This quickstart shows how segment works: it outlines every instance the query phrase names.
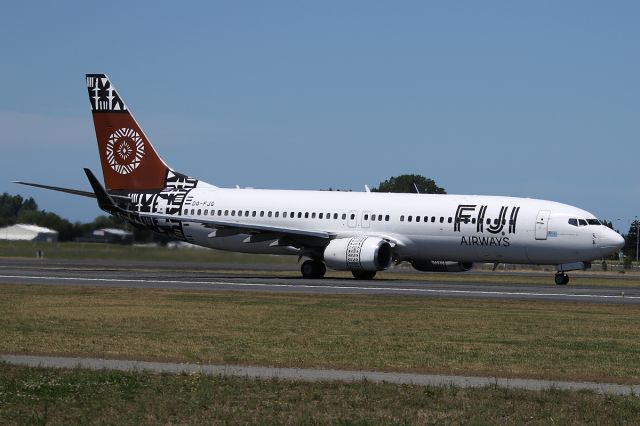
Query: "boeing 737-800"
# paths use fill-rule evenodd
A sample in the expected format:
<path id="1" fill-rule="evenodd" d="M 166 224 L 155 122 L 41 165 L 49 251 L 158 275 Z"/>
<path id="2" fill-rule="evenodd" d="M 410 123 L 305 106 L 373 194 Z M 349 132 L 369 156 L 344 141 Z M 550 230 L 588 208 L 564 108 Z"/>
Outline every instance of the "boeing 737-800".
<path id="1" fill-rule="evenodd" d="M 413 194 L 221 188 L 175 171 L 161 159 L 106 75 L 89 73 L 86 78 L 104 180 L 104 187 L 89 169 L 84 169 L 94 192 L 23 182 L 19 183 L 97 198 L 99 208 L 131 223 L 180 240 L 211 248 L 249 253 L 288 254 L 309 258 L 300 266 L 304 278 L 322 278 L 328 268 L 350 271 L 356 279 L 372 279 L 377 272 L 389 268 L 393 262 L 408 262 L 419 271 L 467 271 L 477 262 L 556 265 L 555 282 L 560 285 L 568 283 L 567 271 L 589 268 L 591 261 L 608 256 L 622 247 L 625 242 L 620 235 L 602 224 L 593 214 L 570 205 L 535 199 L 497 196 Z"/>

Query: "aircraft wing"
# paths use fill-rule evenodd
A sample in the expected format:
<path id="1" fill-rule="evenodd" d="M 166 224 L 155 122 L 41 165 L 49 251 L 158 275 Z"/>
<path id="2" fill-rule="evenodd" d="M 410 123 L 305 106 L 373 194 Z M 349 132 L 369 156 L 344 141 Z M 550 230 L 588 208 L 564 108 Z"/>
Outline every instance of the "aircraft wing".
<path id="1" fill-rule="evenodd" d="M 251 223 L 245 223 L 237 221 L 230 221 L 196 218 L 179 215 L 170 215 L 150 213 L 146 213 L 128 212 L 143 218 L 166 220 L 176 220 L 188 223 L 200 224 L 206 227 L 212 228 L 212 233 L 208 236 L 212 237 L 221 236 L 228 236 L 236 234 L 268 234 L 295 237 L 304 237 L 328 240 L 335 236 L 334 234 L 322 231 L 317 231 L 287 227 L 281 227 L 270 225 L 266 225 Z M 217 230 L 223 230 L 223 232 L 217 232 Z"/>

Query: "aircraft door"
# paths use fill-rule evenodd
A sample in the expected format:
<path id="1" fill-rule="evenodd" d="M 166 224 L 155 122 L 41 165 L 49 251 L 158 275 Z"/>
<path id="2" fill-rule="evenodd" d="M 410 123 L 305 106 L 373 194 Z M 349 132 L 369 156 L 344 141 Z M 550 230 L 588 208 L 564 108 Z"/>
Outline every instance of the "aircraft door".
<path id="1" fill-rule="evenodd" d="M 349 212 L 348 219 L 348 226 L 352 228 L 355 228 L 357 225 L 357 211 L 353 210 Z"/>
<path id="2" fill-rule="evenodd" d="M 541 210 L 538 214 L 536 220 L 535 236 L 536 240 L 546 240 L 548 232 L 548 224 L 550 213 L 550 211 L 546 210 Z"/>

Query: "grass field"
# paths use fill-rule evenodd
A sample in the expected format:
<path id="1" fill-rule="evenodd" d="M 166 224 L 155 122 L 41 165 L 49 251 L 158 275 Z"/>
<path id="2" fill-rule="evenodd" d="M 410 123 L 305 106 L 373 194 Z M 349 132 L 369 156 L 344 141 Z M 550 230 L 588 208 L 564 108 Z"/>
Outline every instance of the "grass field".
<path id="1" fill-rule="evenodd" d="M 640 416 L 640 397 L 604 396 L 586 392 L 565 392 L 554 390 L 540 392 L 509 390 L 492 387 L 478 389 L 361 383 L 304 383 L 238 378 L 209 377 L 200 375 L 163 375 L 99 371 L 42 369 L 11 366 L 0 363 L 0 425 L 39 424 L 63 425 L 70 424 L 114 424 L 123 425 L 156 424 L 351 424 L 359 425 L 380 424 L 586 424 L 613 425 L 636 424 Z"/>
<path id="2" fill-rule="evenodd" d="M 112 358 L 171 360 L 210 363 L 224 363 L 295 367 L 315 367 L 394 371 L 406 371 L 491 376 L 640 383 L 640 310 L 637 306 L 518 301 L 496 301 L 375 296 L 289 295 L 268 294 L 2 285 L 0 289 L 0 352 L 71 355 Z"/>

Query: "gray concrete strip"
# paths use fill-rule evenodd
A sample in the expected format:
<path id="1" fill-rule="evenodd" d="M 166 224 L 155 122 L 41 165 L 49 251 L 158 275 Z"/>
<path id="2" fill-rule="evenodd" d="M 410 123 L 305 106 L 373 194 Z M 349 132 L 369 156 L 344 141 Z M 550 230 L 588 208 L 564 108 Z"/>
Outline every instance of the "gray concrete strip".
<path id="1" fill-rule="evenodd" d="M 438 386 L 454 386 L 464 388 L 478 388 L 490 386 L 537 391 L 551 389 L 579 391 L 590 391 L 602 394 L 627 395 L 640 396 L 640 385 L 625 385 L 606 383 L 561 381 L 507 378 L 439 375 L 322 369 L 275 368 L 268 367 L 155 362 L 123 360 L 20 355 L 0 355 L 0 361 L 10 364 L 34 367 L 61 368 L 80 368 L 96 370 L 113 370 L 129 372 L 179 373 L 245 377 L 264 379 L 277 379 L 314 382 L 323 381 L 336 381 L 351 382 L 366 381 L 378 383 L 408 384 Z"/>

